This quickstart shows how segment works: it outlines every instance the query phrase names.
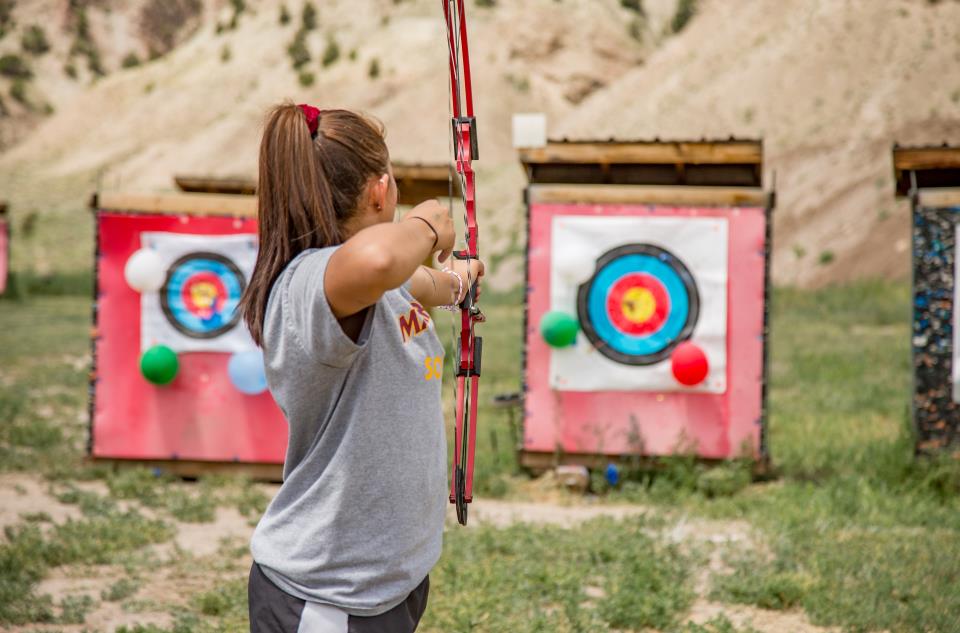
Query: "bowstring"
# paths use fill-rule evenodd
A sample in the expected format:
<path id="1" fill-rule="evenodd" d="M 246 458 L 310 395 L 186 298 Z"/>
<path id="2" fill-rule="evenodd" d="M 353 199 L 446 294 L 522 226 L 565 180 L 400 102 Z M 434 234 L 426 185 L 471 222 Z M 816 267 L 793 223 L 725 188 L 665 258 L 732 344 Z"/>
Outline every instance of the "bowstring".
<path id="1" fill-rule="evenodd" d="M 451 48 L 455 32 L 450 4 L 450 0 L 444 0 L 447 4 L 447 12 L 451 17 L 446 26 L 448 30 L 446 41 L 449 67 L 453 69 L 453 73 L 449 72 L 446 73 L 451 98 L 447 101 L 448 109 L 449 144 L 452 161 L 448 166 L 448 205 L 452 220 L 454 207 L 453 184 L 453 178 L 456 171 L 456 143 L 451 122 L 453 118 L 453 99 L 459 99 L 459 70 L 456 63 L 455 48 Z M 456 442 L 457 375 L 459 368 L 459 354 L 460 344 L 456 329 L 456 321 L 459 316 L 456 311 L 450 311 L 450 320 L 451 352 L 454 357 L 454 379 L 452 383 L 454 410 L 454 442 Z"/>

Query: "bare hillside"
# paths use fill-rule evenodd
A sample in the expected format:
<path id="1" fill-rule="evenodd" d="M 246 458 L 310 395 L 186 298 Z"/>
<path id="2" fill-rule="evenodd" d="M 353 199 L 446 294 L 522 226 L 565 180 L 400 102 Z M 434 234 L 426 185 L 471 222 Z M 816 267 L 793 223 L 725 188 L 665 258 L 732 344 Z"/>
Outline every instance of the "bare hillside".
<path id="1" fill-rule="evenodd" d="M 952 0 L 700 0 L 695 17 L 676 35 L 672 26 L 678 0 L 529 0 L 470 7 L 469 23 L 481 146 L 478 183 L 486 254 L 496 258 L 494 285 L 506 288 L 519 282 L 522 251 L 522 176 L 509 140 L 513 112 L 546 111 L 552 136 L 607 138 L 763 136 L 780 195 L 774 276 L 781 283 L 813 284 L 865 275 L 905 275 L 909 235 L 905 207 L 893 204 L 888 148 L 895 139 L 904 142 L 960 141 L 960 3 Z M 74 268 L 90 258 L 91 226 L 83 204 L 93 189 L 170 190 L 173 173 L 254 176 L 260 122 L 266 107 L 283 99 L 364 109 L 385 121 L 391 151 L 398 161 L 445 161 L 449 155 L 445 39 L 437 0 L 330 0 L 317 4 L 316 26 L 301 37 L 307 59 L 295 70 L 290 48 L 303 24 L 303 0 L 131 0 L 18 0 L 0 51 L 24 56 L 33 69 L 25 105 L 7 98 L 13 80 L 0 77 L 8 114 L 0 118 L 0 197 L 11 200 L 15 224 L 30 220 L 31 231 L 19 233 L 14 266 L 44 271 Z M 18 52 L 26 28 L 43 24 L 51 50 L 38 56 Z M 84 10 L 86 30 L 80 28 L 77 6 Z"/>
<path id="2" fill-rule="evenodd" d="M 58 243 L 58 249 L 23 247 L 18 251 L 19 264 L 51 270 L 89 254 L 88 219 L 76 212 L 93 188 L 169 190 L 173 173 L 254 175 L 261 117 L 268 106 L 284 99 L 312 102 L 323 107 L 345 106 L 367 110 L 385 121 L 394 158 L 409 161 L 446 161 L 449 156 L 447 54 L 440 4 L 432 1 L 343 0 L 318 4 L 317 27 L 304 35 L 310 61 L 295 71 L 288 48 L 302 25 L 302 2 L 261 2 L 241 14 L 231 29 L 222 25 L 232 18 L 232 4 L 210 4 L 200 14 L 200 24 L 187 40 L 157 60 L 111 73 L 59 103 L 56 112 L 0 157 L 0 197 L 10 197 L 16 214 L 38 209 L 49 221 L 38 229 L 36 244 Z M 489 253 L 515 253 L 505 261 L 503 285 L 515 284 L 519 261 L 515 230 L 520 224 L 520 175 L 510 143 L 510 117 L 514 111 L 544 110 L 555 120 L 570 113 L 578 103 L 642 61 L 657 40 L 625 28 L 634 14 L 614 1 L 567 0 L 560 11 L 553 0 L 533 0 L 490 9 L 475 7 L 469 18 L 482 152 L 480 187 Z M 290 21 L 281 24 L 281 4 L 287 7 Z M 301 81 L 300 72 L 310 73 L 312 82 Z"/>
<path id="3" fill-rule="evenodd" d="M 907 205 L 894 202 L 890 150 L 893 143 L 960 143 L 960 2 L 930 2 L 926 0 L 703 0 L 698 15 L 681 35 L 661 47 L 645 64 L 632 70 L 607 90 L 592 96 L 554 132 L 573 137 L 762 137 L 765 142 L 768 184 L 775 174 L 779 194 L 775 238 L 774 277 L 777 282 L 812 285 L 867 276 L 905 276 L 909 266 L 909 226 Z"/>

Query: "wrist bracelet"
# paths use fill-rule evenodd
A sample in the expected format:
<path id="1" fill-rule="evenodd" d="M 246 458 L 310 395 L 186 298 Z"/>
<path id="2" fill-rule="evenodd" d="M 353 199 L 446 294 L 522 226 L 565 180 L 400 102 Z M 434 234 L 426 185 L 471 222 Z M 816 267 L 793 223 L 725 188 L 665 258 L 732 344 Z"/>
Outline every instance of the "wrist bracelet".
<path id="1" fill-rule="evenodd" d="M 451 311 L 455 311 L 459 309 L 459 300 L 463 291 L 463 279 L 461 275 L 455 271 L 449 268 L 444 268 L 443 271 L 451 275 L 457 279 L 458 287 L 454 300 L 450 305 L 436 306 L 441 309 Z"/>
<path id="2" fill-rule="evenodd" d="M 421 221 L 425 223 L 430 229 L 434 235 L 434 242 L 431 248 L 431 252 L 435 249 L 438 243 L 439 236 L 436 230 L 429 221 L 419 216 L 411 215 L 406 219 L 416 219 Z"/>

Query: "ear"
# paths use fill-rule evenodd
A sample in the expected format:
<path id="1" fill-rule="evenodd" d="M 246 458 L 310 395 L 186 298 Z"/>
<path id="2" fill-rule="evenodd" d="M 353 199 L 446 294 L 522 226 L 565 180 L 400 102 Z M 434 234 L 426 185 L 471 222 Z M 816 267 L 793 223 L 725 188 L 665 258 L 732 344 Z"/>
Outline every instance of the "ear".
<path id="1" fill-rule="evenodd" d="M 371 185 L 371 206 L 378 211 L 383 209 L 387 202 L 387 197 L 389 189 L 389 174 L 382 174 L 379 179 L 372 180 Z"/>

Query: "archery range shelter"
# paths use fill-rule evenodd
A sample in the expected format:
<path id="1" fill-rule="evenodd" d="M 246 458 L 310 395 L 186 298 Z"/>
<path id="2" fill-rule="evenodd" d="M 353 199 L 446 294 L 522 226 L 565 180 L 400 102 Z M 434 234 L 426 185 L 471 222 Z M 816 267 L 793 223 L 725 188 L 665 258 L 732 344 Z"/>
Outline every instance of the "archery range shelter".
<path id="1" fill-rule="evenodd" d="M 893 157 L 897 194 L 910 197 L 912 211 L 912 361 L 914 373 L 911 411 L 916 434 L 916 451 L 923 454 L 948 452 L 960 457 L 960 349 L 956 340 L 960 317 L 960 311 L 956 310 L 960 297 L 957 252 L 960 211 L 960 148 L 945 146 L 935 147 L 893 147 Z"/>
<path id="2" fill-rule="evenodd" d="M 256 184 L 252 179 L 181 175 L 173 179 L 181 193 L 155 194 L 102 193 L 93 196 L 97 242 L 93 341 L 94 368 L 91 374 L 89 455 L 95 460 L 116 463 L 149 465 L 173 474 L 192 476 L 219 471 L 242 471 L 257 479 L 280 480 L 287 441 L 287 422 L 267 391 L 251 394 L 240 391 L 229 374 L 232 355 L 254 352 L 255 347 L 234 309 L 255 263 L 257 247 Z M 449 194 L 449 165 L 394 164 L 402 206 Z M 145 248 L 160 255 L 166 278 L 162 288 L 142 293 L 129 285 L 125 272 L 129 259 Z M 176 353 L 177 373 L 169 384 L 153 384 L 141 372 L 141 356 L 160 342 Z"/>
<path id="3" fill-rule="evenodd" d="M 686 453 L 709 459 L 745 457 L 765 461 L 767 318 L 773 194 L 762 190 L 763 153 L 760 141 L 730 140 L 682 142 L 630 142 L 550 141 L 544 147 L 520 149 L 520 157 L 528 178 L 524 369 L 524 420 L 520 462 L 534 471 L 563 463 L 596 466 L 619 460 Z M 577 334 L 564 338 L 559 323 Z"/>

